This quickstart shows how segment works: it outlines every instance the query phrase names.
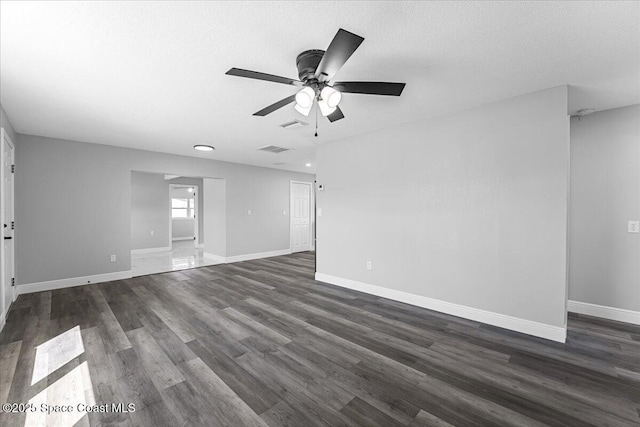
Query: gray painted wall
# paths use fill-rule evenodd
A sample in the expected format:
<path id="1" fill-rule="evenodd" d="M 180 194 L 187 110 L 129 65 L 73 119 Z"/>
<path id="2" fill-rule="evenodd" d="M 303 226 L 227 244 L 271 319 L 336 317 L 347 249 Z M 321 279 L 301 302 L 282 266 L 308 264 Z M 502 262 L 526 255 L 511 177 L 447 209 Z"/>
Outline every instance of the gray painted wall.
<path id="1" fill-rule="evenodd" d="M 172 219 L 172 239 L 181 239 L 188 238 L 193 239 L 195 231 L 194 228 L 194 219 Z"/>
<path id="2" fill-rule="evenodd" d="M 13 127 L 6 113 L 1 104 L 0 105 L 0 127 L 4 128 L 14 145 L 17 144 L 17 136 Z"/>
<path id="3" fill-rule="evenodd" d="M 567 87 L 561 86 L 472 109 L 443 117 L 411 123 L 319 146 L 317 158 L 317 181 L 326 188 L 317 194 L 317 205 L 323 214 L 317 219 L 318 249 L 318 272 L 510 316 L 562 327 L 566 320 L 566 269 L 569 144 L 569 122 L 567 114 Z M 370 259 L 373 270 L 365 269 Z"/>
<path id="4" fill-rule="evenodd" d="M 16 217 L 17 283 L 22 284 L 130 270 L 131 170 L 190 176 L 225 178 L 226 184 L 227 247 L 228 255 L 240 255 L 289 248 L 289 217 L 282 215 L 282 210 L 289 210 L 289 180 L 314 180 L 311 175 L 211 160 L 195 158 L 21 134 L 17 145 L 16 196 Z M 117 254 L 117 262 L 110 263 L 109 254 Z M 253 216 L 246 215 L 247 208 L 253 208 Z"/>
<path id="5" fill-rule="evenodd" d="M 169 227 L 170 213 L 170 206 L 169 185 L 162 174 L 155 174 L 132 171 L 131 176 L 131 250 L 165 247 L 170 247 Z M 150 235 L 153 230 L 154 235 Z"/>
<path id="6" fill-rule="evenodd" d="M 570 277 L 569 300 L 631 310 L 640 311 L 640 234 L 627 233 L 627 221 L 640 219 L 640 104 L 601 112 L 579 119 L 571 118 L 571 131 Z"/>
<path id="7" fill-rule="evenodd" d="M 227 218 L 228 209 L 227 204 L 226 180 L 222 179 L 205 179 L 203 181 L 203 191 L 205 203 L 204 228 L 205 243 L 204 244 L 204 252 L 222 257 L 226 257 L 228 253 L 227 236 L 228 227 Z"/>

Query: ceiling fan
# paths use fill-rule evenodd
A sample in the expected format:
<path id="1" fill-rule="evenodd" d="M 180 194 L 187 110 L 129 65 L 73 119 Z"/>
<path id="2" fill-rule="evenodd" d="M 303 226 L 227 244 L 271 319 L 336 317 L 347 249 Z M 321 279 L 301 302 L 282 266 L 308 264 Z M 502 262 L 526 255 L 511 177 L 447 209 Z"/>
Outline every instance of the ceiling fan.
<path id="1" fill-rule="evenodd" d="M 295 101 L 295 109 L 307 117 L 316 99 L 321 114 L 332 122 L 345 118 L 338 104 L 341 102 L 342 93 L 352 93 L 393 96 L 400 96 L 406 83 L 384 82 L 338 82 L 330 83 L 334 76 L 363 42 L 364 38 L 340 28 L 326 51 L 314 49 L 302 52 L 296 58 L 299 80 L 253 71 L 236 68 L 232 68 L 225 74 L 273 82 L 296 86 L 302 89 L 295 94 L 287 97 L 253 114 L 255 116 L 265 116 Z"/>

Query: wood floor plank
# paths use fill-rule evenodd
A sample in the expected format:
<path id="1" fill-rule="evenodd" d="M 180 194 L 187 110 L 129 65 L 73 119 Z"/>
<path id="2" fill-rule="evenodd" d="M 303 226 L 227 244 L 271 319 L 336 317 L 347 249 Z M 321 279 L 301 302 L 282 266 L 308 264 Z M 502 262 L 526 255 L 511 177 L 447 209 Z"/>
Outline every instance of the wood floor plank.
<path id="1" fill-rule="evenodd" d="M 640 426 L 640 326 L 572 314 L 568 317 L 568 337 L 565 345 L 315 281 L 313 252 L 304 253 L 214 266 L 19 296 L 12 307 L 0 336 L 0 399 L 23 403 L 48 390 L 80 366 L 88 365 L 89 392 L 98 404 L 135 403 L 136 412 L 92 412 L 79 419 L 77 426 L 209 426 L 213 425 L 374 426 Z M 83 352 L 52 351 L 50 356 L 68 354 L 70 358 L 36 366 L 37 347 L 79 328 Z M 24 427 L 26 415 L 0 413 L 0 425 Z"/>

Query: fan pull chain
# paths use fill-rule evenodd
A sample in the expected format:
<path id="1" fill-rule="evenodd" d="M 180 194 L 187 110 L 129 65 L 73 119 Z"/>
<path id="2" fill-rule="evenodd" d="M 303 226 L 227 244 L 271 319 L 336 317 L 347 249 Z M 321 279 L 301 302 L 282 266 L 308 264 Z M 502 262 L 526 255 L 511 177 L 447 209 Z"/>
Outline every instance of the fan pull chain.
<path id="1" fill-rule="evenodd" d="M 315 119 L 316 123 L 315 124 L 315 137 L 318 137 L 318 107 L 316 107 L 315 112 Z"/>

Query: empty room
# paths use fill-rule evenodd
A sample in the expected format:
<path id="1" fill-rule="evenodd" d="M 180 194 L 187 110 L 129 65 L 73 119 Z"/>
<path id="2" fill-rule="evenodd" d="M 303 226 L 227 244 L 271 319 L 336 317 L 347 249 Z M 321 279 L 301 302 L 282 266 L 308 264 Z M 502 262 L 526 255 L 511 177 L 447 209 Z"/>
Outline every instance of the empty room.
<path id="1" fill-rule="evenodd" d="M 0 221 L 3 225 L 0 269 L 0 426 L 640 426 L 640 1 L 41 1 L 0 1 Z"/>

